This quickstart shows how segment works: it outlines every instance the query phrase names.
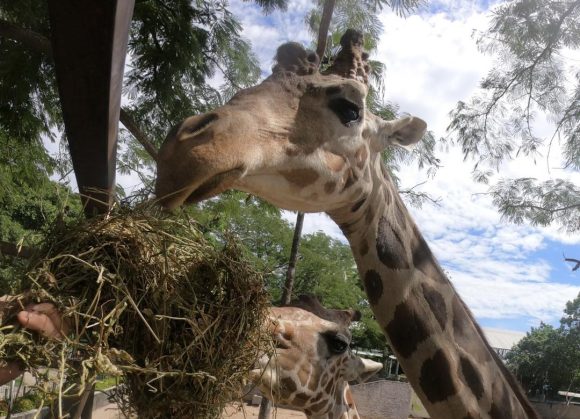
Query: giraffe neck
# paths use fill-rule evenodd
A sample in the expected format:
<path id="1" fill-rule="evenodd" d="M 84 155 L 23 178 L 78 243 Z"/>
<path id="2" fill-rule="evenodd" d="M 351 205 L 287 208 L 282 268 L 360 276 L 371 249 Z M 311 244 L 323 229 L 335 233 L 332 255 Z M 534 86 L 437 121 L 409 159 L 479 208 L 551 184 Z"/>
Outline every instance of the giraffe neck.
<path id="1" fill-rule="evenodd" d="M 327 213 L 340 227 L 349 241 L 374 315 L 387 337 L 410 383 L 433 418 L 509 418 L 513 419 L 538 417 L 517 383 L 485 339 L 481 330 L 438 264 L 405 207 L 378 157 L 370 167 L 373 187 L 366 197 L 349 207 Z"/>
<path id="2" fill-rule="evenodd" d="M 360 416 L 358 412 L 348 383 L 344 381 L 336 391 L 336 395 L 337 399 L 332 408 L 329 412 L 323 415 L 306 415 L 308 419 L 360 419 Z"/>

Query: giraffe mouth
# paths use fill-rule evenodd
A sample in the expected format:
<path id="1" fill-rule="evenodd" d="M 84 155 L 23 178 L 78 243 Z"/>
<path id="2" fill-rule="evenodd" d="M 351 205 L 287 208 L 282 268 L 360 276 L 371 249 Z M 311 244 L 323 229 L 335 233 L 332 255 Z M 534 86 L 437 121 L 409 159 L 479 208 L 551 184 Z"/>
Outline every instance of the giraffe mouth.
<path id="1" fill-rule="evenodd" d="M 175 189 L 168 193 L 161 193 L 162 188 L 158 182 L 156 192 L 157 198 L 161 205 L 168 209 L 173 209 L 183 204 L 194 204 L 218 195 L 228 189 L 232 187 L 235 181 L 244 175 L 245 171 L 244 167 L 238 167 L 233 169 L 219 173 L 207 179 L 197 186 L 186 186 L 179 189 Z"/>
<path id="2" fill-rule="evenodd" d="M 238 179 L 243 176 L 245 170 L 241 167 L 239 167 L 234 169 L 217 174 L 204 182 L 190 193 L 185 200 L 184 203 L 188 205 L 197 203 L 215 196 L 231 188 L 234 182 Z"/>

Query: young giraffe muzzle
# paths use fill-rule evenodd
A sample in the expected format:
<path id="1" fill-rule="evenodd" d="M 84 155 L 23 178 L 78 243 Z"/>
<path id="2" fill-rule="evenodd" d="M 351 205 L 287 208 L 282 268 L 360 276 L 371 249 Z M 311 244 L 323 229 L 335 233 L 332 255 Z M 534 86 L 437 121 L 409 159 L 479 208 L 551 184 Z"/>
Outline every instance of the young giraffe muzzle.
<path id="1" fill-rule="evenodd" d="M 538 417 L 519 385 L 487 342 L 475 320 L 440 267 L 404 205 L 381 159 L 381 151 L 390 146 L 411 146 L 421 139 L 426 129 L 425 121 L 411 116 L 387 122 L 369 112 L 365 107 L 368 68 L 360 34 L 349 29 L 341 40 L 342 49 L 327 72 L 319 74 L 317 56 L 292 42 L 279 47 L 273 74 L 257 86 L 240 91 L 225 105 L 209 113 L 188 118 L 170 132 L 159 153 L 156 194 L 161 203 L 169 208 L 206 199 L 232 188 L 257 195 L 284 209 L 326 213 L 339 225 L 349 242 L 373 313 L 389 341 L 407 377 L 433 419 L 532 419 Z"/>

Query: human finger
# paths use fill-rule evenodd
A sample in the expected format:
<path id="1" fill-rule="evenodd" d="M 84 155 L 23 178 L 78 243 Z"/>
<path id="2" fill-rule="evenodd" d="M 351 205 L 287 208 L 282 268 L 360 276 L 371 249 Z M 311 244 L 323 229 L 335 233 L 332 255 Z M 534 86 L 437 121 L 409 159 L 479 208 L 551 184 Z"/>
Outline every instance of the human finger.
<path id="1" fill-rule="evenodd" d="M 17 314 L 17 318 L 21 325 L 26 328 L 38 332 L 47 338 L 56 339 L 60 338 L 63 336 L 60 329 L 60 318 L 57 323 L 57 325 L 49 315 L 42 312 L 30 311 L 22 311 Z"/>

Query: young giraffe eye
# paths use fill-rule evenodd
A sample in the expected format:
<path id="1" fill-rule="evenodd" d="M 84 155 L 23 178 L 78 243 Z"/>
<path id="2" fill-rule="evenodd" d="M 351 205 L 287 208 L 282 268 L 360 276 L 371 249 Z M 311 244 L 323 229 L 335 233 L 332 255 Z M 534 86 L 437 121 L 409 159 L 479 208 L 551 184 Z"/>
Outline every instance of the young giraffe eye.
<path id="1" fill-rule="evenodd" d="M 355 121 L 359 120 L 360 114 L 360 108 L 355 104 L 343 98 L 335 98 L 330 101 L 328 106 L 338 117 L 344 125 L 349 126 Z"/>
<path id="2" fill-rule="evenodd" d="M 344 337 L 340 335 L 327 334 L 325 337 L 329 350 L 332 354 L 339 355 L 345 352 L 349 348 L 349 344 L 348 340 Z"/>

